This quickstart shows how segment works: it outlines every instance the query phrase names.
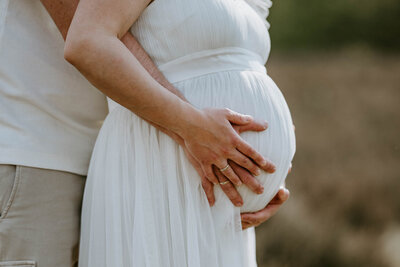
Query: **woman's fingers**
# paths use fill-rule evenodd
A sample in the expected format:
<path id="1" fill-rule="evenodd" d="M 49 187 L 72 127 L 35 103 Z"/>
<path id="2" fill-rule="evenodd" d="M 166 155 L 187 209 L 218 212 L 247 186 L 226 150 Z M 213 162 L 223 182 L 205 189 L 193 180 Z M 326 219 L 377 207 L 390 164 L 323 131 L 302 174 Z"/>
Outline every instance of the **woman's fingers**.
<path id="1" fill-rule="evenodd" d="M 267 129 L 268 127 L 268 123 L 266 122 L 253 120 L 253 121 L 247 124 L 243 125 L 234 125 L 233 127 L 238 134 L 240 134 L 247 131 L 263 131 Z"/>
<path id="2" fill-rule="evenodd" d="M 232 169 L 230 165 L 229 165 L 226 160 L 225 163 L 218 165 L 223 167 L 219 167 L 219 171 L 234 184 L 237 186 L 239 186 L 243 183 L 242 182 L 236 174 Z"/>
<path id="3" fill-rule="evenodd" d="M 256 176 L 260 175 L 261 174 L 261 170 L 260 169 L 254 162 L 244 155 L 238 151 L 237 151 L 229 158 L 233 161 L 238 165 L 246 169 L 251 173 Z"/>
<path id="4" fill-rule="evenodd" d="M 249 125 L 247 127 L 237 129 L 239 132 L 243 130 L 265 130 L 267 124 L 263 123 L 253 123 L 253 117 L 241 114 L 228 109 L 204 109 L 198 124 L 203 127 L 195 127 L 197 130 L 189 132 L 183 135 L 184 144 L 192 155 L 200 163 L 201 168 L 208 180 L 215 184 L 218 182 L 211 166 L 215 166 L 222 171 L 223 175 L 233 183 L 238 186 L 242 184 L 241 180 L 227 163 L 229 158 L 240 166 L 248 170 L 255 175 L 261 174 L 261 169 L 272 173 L 275 169 L 273 164 L 264 159 L 261 155 L 242 139 L 236 131 L 231 126 Z"/>
<path id="5" fill-rule="evenodd" d="M 229 109 L 225 109 L 227 119 L 228 119 L 231 124 L 235 124 L 243 127 L 236 127 L 236 131 L 240 133 L 247 130 L 253 130 L 257 131 L 266 130 L 267 126 L 264 121 L 263 123 L 258 122 L 254 123 L 254 119 L 249 115 L 244 115 Z M 275 167 L 272 163 L 268 161 L 259 153 L 254 149 L 238 135 L 237 138 L 233 139 L 236 147 L 238 150 L 250 159 L 251 159 L 264 170 L 271 173 L 275 171 Z M 253 172 L 250 168 L 249 170 L 256 175 L 258 172 L 253 168 Z M 251 167 L 251 165 L 247 160 L 244 164 Z M 241 163 L 237 163 L 244 167 Z"/>
<path id="6" fill-rule="evenodd" d="M 213 169 L 215 173 L 218 178 L 221 188 L 231 201 L 234 205 L 239 207 L 243 205 L 243 201 L 239 193 L 232 183 L 222 174 L 218 168 L 214 166 Z"/>
<path id="7" fill-rule="evenodd" d="M 239 138 L 241 139 L 237 141 L 236 147 L 243 155 L 247 157 L 247 159 L 251 159 L 261 168 L 265 171 L 271 173 L 275 172 L 276 168 L 274 164 L 267 160 L 259 153 L 246 142 L 243 139 Z M 235 162 L 242 166 L 246 168 L 239 160 L 239 162 L 233 159 Z M 249 164 L 247 160 L 246 161 L 242 159 L 243 162 L 248 166 L 249 166 Z M 257 174 L 252 171 L 256 176 Z M 238 155 L 236 155 L 237 157 L 241 157 Z"/>
<path id="8" fill-rule="evenodd" d="M 244 184 L 251 189 L 254 193 L 258 194 L 262 194 L 264 192 L 264 188 L 260 183 L 248 170 L 243 168 L 234 162 L 229 160 L 229 164 L 233 170 L 239 177 L 243 183 Z"/>
<path id="9" fill-rule="evenodd" d="M 247 124 L 253 121 L 253 117 L 249 115 L 240 114 L 240 113 L 233 111 L 229 109 L 225 109 L 226 114 L 226 118 L 228 119 L 231 124 L 242 125 Z"/>

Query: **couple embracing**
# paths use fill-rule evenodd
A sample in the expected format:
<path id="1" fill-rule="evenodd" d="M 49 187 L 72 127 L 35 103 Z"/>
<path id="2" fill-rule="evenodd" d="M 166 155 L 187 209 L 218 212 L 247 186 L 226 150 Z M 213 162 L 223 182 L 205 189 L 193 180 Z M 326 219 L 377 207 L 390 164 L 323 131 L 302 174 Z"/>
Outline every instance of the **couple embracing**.
<path id="1" fill-rule="evenodd" d="M 83 0 L 34 0 L 0 0 L 0 266 L 78 266 L 85 267 L 159 267 L 256 267 L 254 227 L 271 217 L 288 197 L 284 184 L 295 150 L 295 139 L 292 119 L 283 95 L 267 74 L 264 66 L 271 48 L 266 19 L 271 2 L 267 0 Z"/>

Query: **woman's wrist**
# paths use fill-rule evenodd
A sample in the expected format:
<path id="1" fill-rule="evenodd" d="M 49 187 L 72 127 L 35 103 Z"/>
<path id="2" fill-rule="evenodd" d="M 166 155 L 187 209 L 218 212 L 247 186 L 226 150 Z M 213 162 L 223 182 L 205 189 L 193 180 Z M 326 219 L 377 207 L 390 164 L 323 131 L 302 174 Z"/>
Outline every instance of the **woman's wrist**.
<path id="1" fill-rule="evenodd" d="M 182 107 L 179 114 L 179 123 L 177 123 L 175 129 L 171 130 L 177 135 L 184 140 L 191 137 L 193 134 L 194 129 L 198 128 L 201 123 L 204 119 L 204 115 L 202 111 L 203 110 L 198 109 L 190 104 L 190 103 L 183 101 Z"/>

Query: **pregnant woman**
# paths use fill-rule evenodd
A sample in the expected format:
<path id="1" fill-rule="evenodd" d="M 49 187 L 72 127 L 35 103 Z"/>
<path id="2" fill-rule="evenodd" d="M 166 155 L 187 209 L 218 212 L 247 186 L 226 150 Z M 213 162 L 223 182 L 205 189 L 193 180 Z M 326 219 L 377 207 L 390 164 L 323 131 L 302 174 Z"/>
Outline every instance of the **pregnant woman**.
<path id="1" fill-rule="evenodd" d="M 257 211 L 265 207 L 284 183 L 295 149 L 295 138 L 290 113 L 282 94 L 267 74 L 264 66 L 270 50 L 268 27 L 265 21 L 270 3 L 266 0 L 156 0 L 149 4 L 150 0 L 81 0 L 67 37 L 65 56 L 73 64 L 92 82 L 123 106 L 114 103 L 98 137 L 92 158 L 83 202 L 80 266 L 139 267 L 185 267 L 236 267 L 253 266 L 254 248 L 249 242 L 252 232 L 243 235 L 239 213 Z M 160 89 L 160 85 L 151 78 L 125 49 L 119 39 L 129 28 L 169 81 L 180 91 L 191 105 Z M 235 207 L 219 187 L 215 187 L 216 204 L 210 208 L 201 186 L 201 179 L 189 160 L 197 162 L 209 179 L 217 182 L 211 168 L 218 169 L 221 186 L 231 182 L 236 185 L 244 201 L 243 207 Z M 228 110 L 223 114 L 219 108 L 225 108 L 269 122 L 268 131 L 243 133 L 241 137 L 248 143 L 235 141 L 228 129 L 231 124 L 241 124 L 246 118 Z M 263 169 L 257 178 L 266 190 L 259 196 L 240 184 L 227 159 L 240 164 L 256 175 Z M 206 137 L 203 145 L 192 142 L 194 137 L 213 135 L 211 127 L 222 115 L 226 116 L 226 142 L 218 147 L 207 146 Z M 123 85 L 127 92 L 126 98 L 134 96 L 134 101 L 113 95 L 111 79 L 131 81 Z M 90 67 L 94 64 L 101 64 L 103 79 Z M 201 154 L 215 154 L 213 162 L 203 162 Z M 275 167 L 272 171 L 265 158 L 274 163 Z M 217 151 L 222 151 L 226 158 L 221 158 Z M 262 154 L 252 152 L 249 145 Z M 102 60 L 97 62 L 100 53 Z M 139 104 L 129 106 L 133 102 Z"/>

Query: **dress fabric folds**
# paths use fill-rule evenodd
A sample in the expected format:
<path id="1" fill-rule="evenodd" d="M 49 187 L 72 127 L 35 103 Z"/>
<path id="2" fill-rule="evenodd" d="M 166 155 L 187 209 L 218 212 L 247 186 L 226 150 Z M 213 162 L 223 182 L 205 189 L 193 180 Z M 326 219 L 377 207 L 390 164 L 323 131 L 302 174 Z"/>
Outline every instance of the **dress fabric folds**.
<path id="1" fill-rule="evenodd" d="M 83 203 L 80 254 L 80 267 L 103 267 L 256 267 L 254 229 L 241 231 L 240 212 L 255 211 L 264 208 L 283 184 L 295 151 L 295 137 L 290 113 L 282 93 L 266 73 L 264 65 L 268 57 L 270 45 L 268 31 L 264 20 L 252 5 L 242 0 L 155 0 L 143 13 L 131 29 L 132 34 L 136 37 L 169 81 L 182 92 L 191 104 L 199 108 L 214 107 L 227 108 L 265 120 L 270 124 L 268 130 L 259 133 L 247 132 L 241 135 L 247 142 L 276 164 L 277 169 L 274 174 L 263 173 L 257 178 L 264 184 L 265 190 L 262 195 L 256 195 L 243 186 L 238 188 L 245 202 L 242 208 L 234 207 L 219 187 L 215 186 L 216 204 L 210 207 L 201 186 L 200 178 L 187 159 L 182 149 L 169 137 L 123 107 L 110 101 L 110 110 L 97 139 L 90 165 Z"/>

